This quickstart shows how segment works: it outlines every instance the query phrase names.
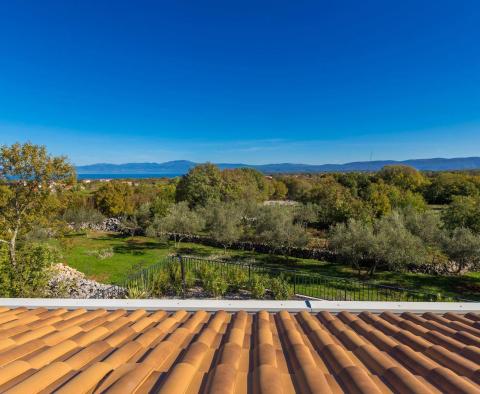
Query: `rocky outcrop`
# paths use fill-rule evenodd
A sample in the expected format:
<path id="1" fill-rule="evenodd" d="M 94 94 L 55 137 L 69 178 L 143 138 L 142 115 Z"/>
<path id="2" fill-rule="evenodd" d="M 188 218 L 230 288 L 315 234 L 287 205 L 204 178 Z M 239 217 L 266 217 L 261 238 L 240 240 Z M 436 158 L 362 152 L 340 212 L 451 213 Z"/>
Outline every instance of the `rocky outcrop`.
<path id="1" fill-rule="evenodd" d="M 84 274 L 68 266 L 61 264 L 56 264 L 53 269 L 53 275 L 48 284 L 50 297 L 60 297 L 82 299 L 126 298 L 127 290 L 124 288 L 119 286 L 99 283 L 99 282 L 86 278 Z"/>

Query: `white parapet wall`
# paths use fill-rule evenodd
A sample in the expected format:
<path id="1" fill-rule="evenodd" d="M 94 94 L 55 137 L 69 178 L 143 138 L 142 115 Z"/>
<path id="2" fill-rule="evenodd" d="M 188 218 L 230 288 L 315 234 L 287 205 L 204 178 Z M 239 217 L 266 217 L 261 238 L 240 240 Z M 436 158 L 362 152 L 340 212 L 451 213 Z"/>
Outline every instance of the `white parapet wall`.
<path id="1" fill-rule="evenodd" d="M 180 310 L 195 311 L 199 310 L 214 311 L 222 310 L 229 311 L 238 311 L 243 310 L 249 312 L 264 310 L 274 312 L 285 310 L 291 312 L 307 311 L 312 312 L 327 311 L 331 312 L 348 311 L 355 313 L 366 311 L 377 313 L 385 311 L 390 311 L 398 313 L 409 311 L 415 313 L 433 312 L 442 313 L 449 312 L 466 313 L 471 312 L 480 313 L 480 303 L 417 302 L 375 302 L 353 301 L 318 301 L 308 300 L 304 301 L 292 300 L 281 301 L 261 300 L 225 300 L 181 299 L 74 299 L 11 298 L 0 298 L 0 306 L 12 308 L 22 307 L 31 308 L 43 307 L 49 309 L 63 308 L 72 309 L 84 308 L 90 310 L 103 308 L 109 310 L 121 309 L 132 310 L 138 309 L 171 311 Z"/>

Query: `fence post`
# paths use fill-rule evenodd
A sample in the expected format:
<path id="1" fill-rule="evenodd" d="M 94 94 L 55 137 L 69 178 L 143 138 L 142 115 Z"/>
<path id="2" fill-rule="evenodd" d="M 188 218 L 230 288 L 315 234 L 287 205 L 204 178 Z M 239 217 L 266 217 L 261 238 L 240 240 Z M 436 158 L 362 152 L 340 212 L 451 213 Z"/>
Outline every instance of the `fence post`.
<path id="1" fill-rule="evenodd" d="M 249 282 L 251 282 L 251 265 L 249 262 L 248 267 L 248 272 Z"/>
<path id="2" fill-rule="evenodd" d="M 294 273 L 294 296 L 296 293 L 296 270 Z"/>
<path id="3" fill-rule="evenodd" d="M 179 263 L 180 261 L 181 270 L 182 288 L 182 298 L 184 298 L 185 300 L 186 292 L 185 274 L 185 270 L 184 261 L 181 255 L 178 255 Z"/>

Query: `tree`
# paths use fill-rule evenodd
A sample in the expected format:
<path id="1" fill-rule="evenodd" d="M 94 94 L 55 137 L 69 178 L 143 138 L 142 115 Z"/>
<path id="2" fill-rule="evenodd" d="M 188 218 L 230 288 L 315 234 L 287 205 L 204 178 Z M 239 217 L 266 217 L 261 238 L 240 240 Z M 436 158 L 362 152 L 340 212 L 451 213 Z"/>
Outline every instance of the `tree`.
<path id="1" fill-rule="evenodd" d="M 292 210 L 282 206 L 264 206 L 259 210 L 255 225 L 256 237 L 258 241 L 263 242 L 281 250 L 282 248 L 288 252 L 294 247 L 303 247 L 307 245 L 309 239 L 308 234 L 300 224 L 295 224 Z"/>
<path id="2" fill-rule="evenodd" d="M 354 219 L 350 219 L 347 223 L 338 223 L 332 227 L 329 236 L 329 247 L 343 260 L 351 264 L 353 268 L 357 270 L 360 276 L 362 264 L 374 258 L 374 253 L 376 246 L 376 241 L 372 225 L 363 221 Z"/>
<path id="3" fill-rule="evenodd" d="M 445 246 L 445 251 L 450 260 L 456 263 L 456 274 L 461 273 L 464 269 L 477 270 L 480 268 L 480 236 L 473 233 L 470 229 L 461 227 L 455 229 L 450 237 L 446 239 Z"/>
<path id="4" fill-rule="evenodd" d="M 273 198 L 276 200 L 283 200 L 287 197 L 288 189 L 284 182 L 281 180 L 277 179 L 273 179 L 273 185 L 274 191 Z"/>
<path id="5" fill-rule="evenodd" d="M 427 201 L 431 204 L 447 204 L 452 202 L 454 196 L 478 196 L 480 193 L 480 184 L 478 176 L 470 176 L 463 174 L 442 172 L 434 176 L 430 184 L 425 189 L 424 194 Z"/>
<path id="6" fill-rule="evenodd" d="M 187 174 L 182 177 L 177 186 L 176 193 L 176 202 L 187 201 L 191 208 L 198 206 L 204 206 L 210 201 L 220 201 L 221 197 L 222 183 L 222 177 L 220 169 L 212 163 L 205 163 L 197 166 L 190 170 Z"/>
<path id="7" fill-rule="evenodd" d="M 451 204 L 442 212 L 442 218 L 447 228 L 452 230 L 458 227 L 464 227 L 469 229 L 476 233 L 480 234 L 480 197 L 454 196 Z"/>
<path id="8" fill-rule="evenodd" d="M 197 212 L 189 208 L 188 203 L 185 201 L 176 204 L 170 207 L 165 217 L 156 217 L 147 230 L 147 235 L 153 236 L 164 235 L 169 233 L 173 235 L 175 248 L 179 246 L 182 239 L 183 239 L 187 236 L 195 235 L 203 229 L 204 225 L 204 221 Z"/>
<path id="9" fill-rule="evenodd" d="M 133 189 L 128 183 L 121 181 L 110 181 L 101 186 L 94 194 L 95 202 L 96 207 L 105 215 L 111 217 L 117 217 L 132 214 L 134 210 L 133 195 Z"/>
<path id="10" fill-rule="evenodd" d="M 294 216 L 295 222 L 299 223 L 306 229 L 309 225 L 314 223 L 317 221 L 319 208 L 316 204 L 309 203 L 305 204 L 300 204 L 294 208 Z"/>
<path id="11" fill-rule="evenodd" d="M 403 222 L 402 218 L 398 213 L 394 213 L 374 221 L 373 225 L 365 221 L 350 219 L 347 224 L 338 224 L 332 228 L 330 235 L 330 246 L 339 256 L 352 264 L 359 272 L 362 265 L 368 266 L 370 276 L 373 276 L 379 265 L 383 264 L 394 270 L 403 270 L 411 264 L 417 264 L 423 262 L 426 257 L 426 250 L 421 240 L 408 231 Z"/>
<path id="12" fill-rule="evenodd" d="M 374 250 L 375 262 L 383 262 L 391 269 L 397 271 L 403 271 L 407 269 L 409 265 L 421 264 L 426 261 L 427 251 L 421 239 L 410 232 L 405 226 L 402 216 L 397 212 L 393 212 L 392 214 L 378 219 L 374 224 L 374 228 L 376 239 L 376 246 Z M 375 272 L 376 265 L 372 265 L 370 276 Z"/>
<path id="13" fill-rule="evenodd" d="M 349 190 L 341 185 L 331 176 L 327 176 L 321 178 L 312 188 L 304 199 L 304 202 L 310 202 L 318 205 L 318 224 L 323 227 L 328 228 L 329 226 L 338 222 L 346 222 L 349 218 L 356 217 L 362 209 L 362 202 L 352 196 Z"/>
<path id="14" fill-rule="evenodd" d="M 419 171 L 412 167 L 403 165 L 389 165 L 384 167 L 378 172 L 377 177 L 383 180 L 387 183 L 398 187 L 404 190 L 410 190 L 415 191 L 419 189 L 426 184 L 426 179 Z"/>
<path id="15" fill-rule="evenodd" d="M 0 150 L 0 242 L 7 245 L 10 263 L 15 271 L 17 265 L 16 252 L 17 240 L 26 233 L 36 224 L 40 222 L 48 222 L 47 214 L 57 208 L 54 196 L 54 191 L 74 182 L 75 174 L 73 167 L 68 163 L 65 157 L 55 157 L 48 154 L 45 147 L 27 143 L 23 144 L 17 143 L 11 146 L 2 146 Z"/>
<path id="16" fill-rule="evenodd" d="M 226 254 L 226 249 L 241 238 L 243 232 L 242 221 L 242 212 L 236 203 L 211 203 L 203 210 L 206 221 L 206 229 L 209 235 L 215 240 L 223 245 Z"/>
<path id="17" fill-rule="evenodd" d="M 442 223 L 438 214 L 431 210 L 419 211 L 411 207 L 407 207 L 400 211 L 406 228 L 414 235 L 422 239 L 428 246 L 437 247 L 441 244 L 442 240 L 445 235 L 442 227 Z"/>

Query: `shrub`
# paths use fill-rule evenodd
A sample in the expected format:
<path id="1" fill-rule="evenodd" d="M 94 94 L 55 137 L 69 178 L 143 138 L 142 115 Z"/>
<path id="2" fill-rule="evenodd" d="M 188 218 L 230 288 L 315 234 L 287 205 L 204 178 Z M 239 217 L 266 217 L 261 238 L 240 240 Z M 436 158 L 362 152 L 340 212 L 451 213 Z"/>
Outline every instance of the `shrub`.
<path id="1" fill-rule="evenodd" d="M 246 287 L 248 284 L 248 274 L 240 267 L 236 268 L 238 269 L 232 269 L 228 270 L 226 277 L 227 282 L 230 290 L 234 292 Z"/>
<path id="2" fill-rule="evenodd" d="M 14 268 L 7 258 L 5 249 L 0 250 L 0 294 L 4 297 L 40 297 L 48 295 L 48 281 L 52 274 L 52 266 L 59 258 L 59 252 L 54 248 L 44 244 L 30 244 L 22 247 L 18 252 L 16 265 Z"/>
<path id="3" fill-rule="evenodd" d="M 206 264 L 203 264 L 198 268 L 197 273 L 203 288 L 206 292 L 215 297 L 223 296 L 226 292 L 228 288 L 228 284 L 226 280 L 222 276 L 214 267 Z"/>
<path id="4" fill-rule="evenodd" d="M 176 295 L 182 294 L 183 288 L 182 278 L 181 267 L 180 263 L 174 260 L 168 260 L 164 267 L 164 272 L 167 274 L 165 279 L 168 283 L 168 289 Z M 185 270 L 185 284 L 186 288 L 192 287 L 194 283 L 194 279 L 192 273 L 189 271 Z"/>
<path id="5" fill-rule="evenodd" d="M 127 287 L 128 294 L 127 298 L 134 299 L 142 299 L 149 298 L 150 294 L 143 284 L 143 282 L 132 282 L 134 283 L 130 283 Z"/>
<path id="6" fill-rule="evenodd" d="M 275 300 L 283 300 L 290 299 L 293 294 L 290 285 L 283 275 L 276 276 L 278 277 L 272 278 L 269 282 L 269 287 Z"/>
<path id="7" fill-rule="evenodd" d="M 258 299 L 263 299 L 266 293 L 265 278 L 257 274 L 253 274 L 251 277 L 249 285 L 249 290 L 251 291 L 253 298 Z"/>

